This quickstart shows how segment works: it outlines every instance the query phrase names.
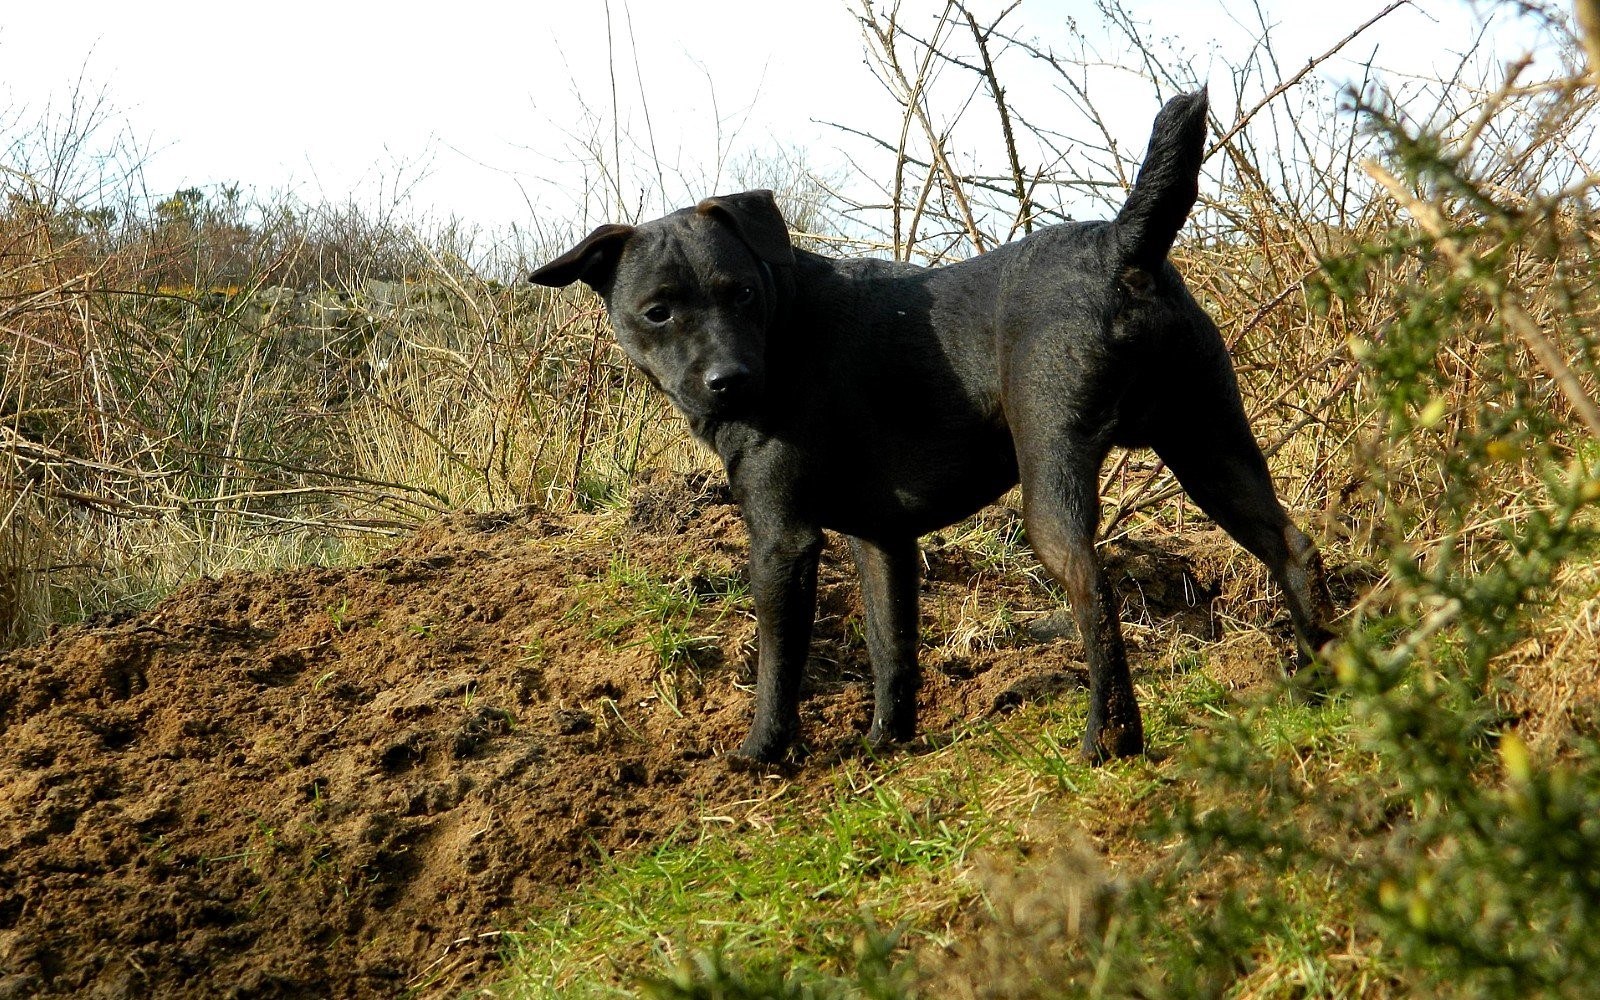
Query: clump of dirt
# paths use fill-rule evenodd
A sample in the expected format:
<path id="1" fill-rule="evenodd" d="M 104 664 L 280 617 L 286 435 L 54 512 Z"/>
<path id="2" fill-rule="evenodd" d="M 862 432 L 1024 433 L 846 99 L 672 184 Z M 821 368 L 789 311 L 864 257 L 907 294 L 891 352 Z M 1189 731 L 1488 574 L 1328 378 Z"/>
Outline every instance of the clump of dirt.
<path id="1" fill-rule="evenodd" d="M 493 974 L 499 932 L 583 874 L 599 852 L 624 852 L 698 826 L 699 815 L 760 798 L 767 782 L 826 782 L 826 761 L 854 751 L 870 717 L 870 684 L 852 572 L 829 557 L 823 566 L 818 634 L 803 713 L 809 759 L 781 778 L 732 770 L 720 757 L 745 734 L 756 629 L 741 591 L 746 536 L 727 494 L 710 479 L 678 478 L 645 491 L 629 517 L 522 512 L 444 518 L 366 567 L 232 575 L 195 582 L 149 612 L 62 631 L 43 646 L 0 656 L 0 995 L 293 997 L 453 991 Z M 1082 682 L 1079 649 L 1066 628 L 955 651 L 944 645 L 925 651 L 924 727 L 935 733 Z M 1208 637 L 1215 582 L 1199 585 L 1185 560 L 1150 550 L 1115 563 L 1125 599 Z M 925 587 L 925 608 L 947 616 L 996 578 L 936 564 Z M 1040 620 L 1058 603 L 1047 589 L 1023 579 L 1004 582 L 999 600 Z"/>

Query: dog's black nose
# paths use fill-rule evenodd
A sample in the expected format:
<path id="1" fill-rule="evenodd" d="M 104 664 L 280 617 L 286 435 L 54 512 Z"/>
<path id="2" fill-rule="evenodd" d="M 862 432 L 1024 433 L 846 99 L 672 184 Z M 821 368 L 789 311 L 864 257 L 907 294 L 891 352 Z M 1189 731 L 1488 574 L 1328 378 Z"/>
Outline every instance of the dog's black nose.
<path id="1" fill-rule="evenodd" d="M 705 386 L 718 398 L 730 398 L 736 396 L 746 388 L 751 378 L 751 372 L 743 365 L 731 364 L 706 371 L 704 378 Z"/>

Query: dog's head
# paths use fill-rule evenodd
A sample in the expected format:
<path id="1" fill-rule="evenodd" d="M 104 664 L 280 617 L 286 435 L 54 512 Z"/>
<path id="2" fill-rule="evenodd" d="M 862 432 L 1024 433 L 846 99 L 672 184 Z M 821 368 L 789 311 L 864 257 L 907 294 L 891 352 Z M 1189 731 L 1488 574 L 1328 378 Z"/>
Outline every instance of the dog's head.
<path id="1" fill-rule="evenodd" d="M 753 191 L 705 199 L 699 205 L 638 226 L 606 225 L 598 228 L 576 246 L 532 273 L 530 281 L 557 288 L 582 279 L 603 297 L 619 342 L 632 361 L 695 422 L 748 415 L 758 403 L 766 380 L 767 334 L 774 318 L 786 304 L 795 263 L 787 228 L 770 191 Z"/>

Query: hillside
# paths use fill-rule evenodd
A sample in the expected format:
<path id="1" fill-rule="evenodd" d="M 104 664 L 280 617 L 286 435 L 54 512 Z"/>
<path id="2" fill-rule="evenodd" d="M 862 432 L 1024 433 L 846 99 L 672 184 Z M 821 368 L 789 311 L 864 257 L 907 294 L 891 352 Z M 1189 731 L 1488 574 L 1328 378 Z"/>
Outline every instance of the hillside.
<path id="1" fill-rule="evenodd" d="M 746 726 L 754 628 L 742 590 L 743 529 L 726 497 L 698 475 L 643 490 L 629 513 L 560 516 L 526 511 L 445 518 L 367 566 L 224 576 L 193 583 L 150 611 L 70 628 L 0 661 L 0 995 L 253 996 L 384 993 L 425 985 L 429 993 L 479 982 L 498 962 L 498 934 L 584 878 L 599 854 L 636 852 L 671 837 L 691 837 L 706 816 L 727 813 L 782 786 L 792 796 L 829 781 L 831 762 L 857 755 L 871 704 L 852 574 L 834 560 L 825 564 L 822 623 L 806 701 L 806 759 L 778 775 L 742 774 L 722 759 Z M 932 551 L 926 603 L 935 629 L 971 600 L 1008 601 L 1024 624 L 959 656 L 947 643 L 930 651 L 923 714 L 934 737 L 1041 697 L 1077 691 L 1083 679 L 1077 650 L 1050 594 L 1024 576 L 995 580 L 965 548 Z M 1149 644 L 1188 631 L 1210 638 L 1217 579 L 1177 552 L 1123 546 L 1112 561 Z M 1184 543 L 1203 552 L 1225 542 L 1205 531 Z"/>

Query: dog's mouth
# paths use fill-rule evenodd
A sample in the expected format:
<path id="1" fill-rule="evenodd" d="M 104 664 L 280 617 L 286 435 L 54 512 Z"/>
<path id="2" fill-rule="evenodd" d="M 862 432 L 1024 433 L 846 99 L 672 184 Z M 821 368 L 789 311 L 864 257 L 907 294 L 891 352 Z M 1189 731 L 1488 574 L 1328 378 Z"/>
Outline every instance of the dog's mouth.
<path id="1" fill-rule="evenodd" d="M 736 419 L 750 414 L 754 410 L 755 394 L 750 390 L 742 390 L 736 393 L 726 394 L 711 394 L 700 401 L 700 408 L 704 416 L 714 419 Z"/>
<path id="2" fill-rule="evenodd" d="M 761 390 L 761 376 L 742 364 L 734 363 L 716 367 L 682 387 L 681 398 L 692 401 L 692 407 L 685 407 L 691 412 L 709 419 L 735 419 L 747 415 L 753 410 Z"/>

